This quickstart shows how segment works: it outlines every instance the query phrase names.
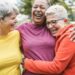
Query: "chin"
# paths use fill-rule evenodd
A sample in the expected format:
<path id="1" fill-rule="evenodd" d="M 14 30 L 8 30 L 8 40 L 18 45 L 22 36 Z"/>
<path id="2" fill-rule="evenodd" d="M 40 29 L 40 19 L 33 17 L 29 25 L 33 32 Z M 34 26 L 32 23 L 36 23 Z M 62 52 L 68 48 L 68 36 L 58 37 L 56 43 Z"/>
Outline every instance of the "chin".
<path id="1" fill-rule="evenodd" d="M 15 29 L 13 26 L 11 29 L 11 31 Z"/>
<path id="2" fill-rule="evenodd" d="M 42 22 L 38 21 L 37 22 L 36 20 L 35 25 L 42 25 Z"/>
<path id="3" fill-rule="evenodd" d="M 39 20 L 37 20 L 39 19 L 35 20 L 35 22 L 41 22 L 40 18 Z"/>

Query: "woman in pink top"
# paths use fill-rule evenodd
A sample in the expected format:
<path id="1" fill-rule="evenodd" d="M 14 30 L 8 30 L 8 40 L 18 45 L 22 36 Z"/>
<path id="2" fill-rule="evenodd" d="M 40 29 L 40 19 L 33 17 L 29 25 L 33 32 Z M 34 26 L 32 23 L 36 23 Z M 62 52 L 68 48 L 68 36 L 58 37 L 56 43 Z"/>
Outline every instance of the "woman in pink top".
<path id="1" fill-rule="evenodd" d="M 48 0 L 34 0 L 34 2 L 32 8 L 32 23 L 24 23 L 22 24 L 17 28 L 21 34 L 22 44 L 24 55 L 26 58 L 30 58 L 34 60 L 39 60 L 52 61 L 54 57 L 54 51 L 55 43 L 55 39 L 48 30 L 46 26 L 46 22 L 45 18 L 46 20 L 45 16 L 45 12 L 49 6 L 49 4 Z M 23 73 L 23 75 L 40 75 L 40 74 L 29 72 L 31 71 L 25 70 Z"/>

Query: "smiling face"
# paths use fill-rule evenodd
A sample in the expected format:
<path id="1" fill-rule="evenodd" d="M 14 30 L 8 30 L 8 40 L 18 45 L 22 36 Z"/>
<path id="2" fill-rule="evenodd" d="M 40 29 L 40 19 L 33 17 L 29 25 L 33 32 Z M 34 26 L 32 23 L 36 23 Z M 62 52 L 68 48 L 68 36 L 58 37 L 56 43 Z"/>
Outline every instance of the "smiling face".
<path id="1" fill-rule="evenodd" d="M 15 24 L 18 22 L 16 18 L 17 15 L 14 13 L 10 14 L 10 15 L 6 17 L 4 21 L 7 22 L 8 22 L 8 26 L 10 26 L 10 29 L 14 29 Z"/>
<path id="2" fill-rule="evenodd" d="M 16 20 L 16 16 L 18 16 L 14 13 L 11 14 L 7 16 L 6 16 L 4 20 L 2 20 L 3 22 L 3 24 L 6 28 L 6 26 L 10 28 L 10 30 L 14 29 L 15 24 L 19 21 Z"/>
<path id="3" fill-rule="evenodd" d="M 60 31 L 61 29 L 65 27 L 66 23 L 65 25 L 64 19 L 57 19 L 56 16 L 52 15 L 47 15 L 46 18 L 47 22 L 46 20 L 47 26 L 47 27 L 50 31 L 53 36 L 57 36 L 57 35 Z"/>
<path id="4" fill-rule="evenodd" d="M 48 5 L 46 1 L 47 0 L 35 0 L 32 8 L 32 19 L 34 24 L 37 25 L 42 25 L 44 23 L 45 19 L 45 12 L 48 7 Z"/>
<path id="5" fill-rule="evenodd" d="M 17 23 L 16 16 L 18 16 L 14 13 L 12 14 L 11 14 L 5 17 L 4 20 L 0 19 L 0 28 L 3 32 L 4 34 L 3 35 L 8 33 L 12 30 L 14 29 L 14 25 Z"/>

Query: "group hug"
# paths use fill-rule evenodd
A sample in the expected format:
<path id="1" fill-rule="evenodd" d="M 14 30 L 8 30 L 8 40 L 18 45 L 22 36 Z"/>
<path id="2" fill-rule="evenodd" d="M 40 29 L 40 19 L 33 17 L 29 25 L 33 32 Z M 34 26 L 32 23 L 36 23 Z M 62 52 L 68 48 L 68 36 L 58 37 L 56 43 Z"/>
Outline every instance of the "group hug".
<path id="1" fill-rule="evenodd" d="M 63 6 L 58 4 L 52 5 L 51 5 L 49 0 L 34 0 L 33 2 L 31 14 L 32 14 L 31 18 L 31 22 L 25 22 L 20 25 L 19 24 L 16 28 L 15 25 L 18 21 L 16 18 L 19 13 L 19 11 L 18 7 L 14 4 L 10 3 L 6 1 L 4 1 L 0 2 L 0 75 L 75 75 L 75 27 L 74 25 L 69 23 L 68 14 L 67 10 Z M 21 70 L 20 65 L 22 65 L 23 71 L 21 74 Z"/>

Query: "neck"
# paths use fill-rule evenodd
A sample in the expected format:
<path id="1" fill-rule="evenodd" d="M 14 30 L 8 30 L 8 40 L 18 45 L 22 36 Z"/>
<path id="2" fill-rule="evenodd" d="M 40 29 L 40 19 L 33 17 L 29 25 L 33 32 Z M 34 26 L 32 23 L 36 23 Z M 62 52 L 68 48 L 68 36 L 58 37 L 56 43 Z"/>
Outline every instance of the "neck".
<path id="1" fill-rule="evenodd" d="M 42 27 L 46 25 L 45 21 L 44 23 L 35 23 L 32 21 L 33 24 L 39 27 L 39 26 Z"/>
<path id="2" fill-rule="evenodd" d="M 8 33 L 9 32 L 1 29 L 0 30 L 0 35 L 2 36 L 6 36 Z"/>

